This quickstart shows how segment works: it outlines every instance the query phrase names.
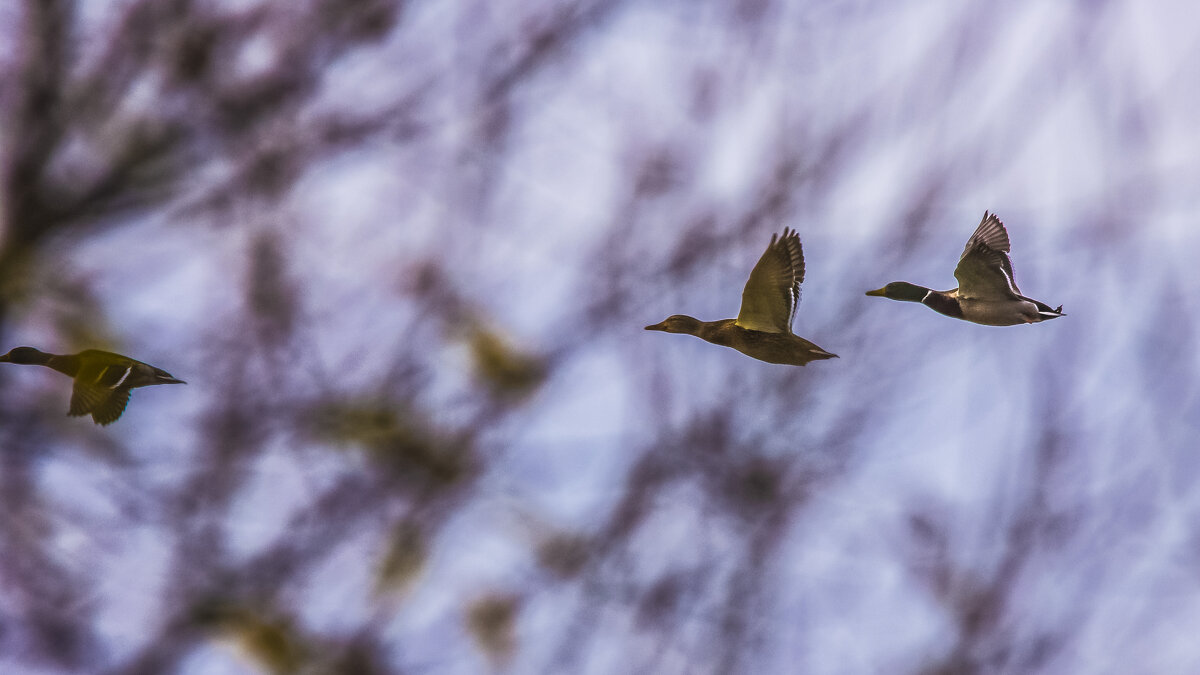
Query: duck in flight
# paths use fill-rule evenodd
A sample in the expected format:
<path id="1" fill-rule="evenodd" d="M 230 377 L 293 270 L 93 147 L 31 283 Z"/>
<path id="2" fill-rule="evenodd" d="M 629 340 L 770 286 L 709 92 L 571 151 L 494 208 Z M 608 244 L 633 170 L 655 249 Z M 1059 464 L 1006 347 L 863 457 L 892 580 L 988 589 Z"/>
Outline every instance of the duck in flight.
<path id="1" fill-rule="evenodd" d="M 31 347 L 17 347 L 0 357 L 0 362 L 43 365 L 73 378 L 74 383 L 68 416 L 91 415 L 94 423 L 104 426 L 116 421 L 124 411 L 134 388 L 163 384 L 185 383 L 158 368 L 122 355 L 96 350 L 86 350 L 77 354 L 63 355 L 45 353 Z"/>
<path id="2" fill-rule="evenodd" d="M 1010 243 L 1007 231 L 998 217 L 985 211 L 982 221 L 969 239 L 953 274 L 959 283 L 958 288 L 946 291 L 936 291 L 906 282 L 892 282 L 882 288 L 866 292 L 867 296 L 878 296 L 900 301 L 919 302 L 942 314 L 983 325 L 1004 326 L 1039 322 L 1064 316 L 1061 304 L 1057 309 L 1023 295 L 1015 282 L 1010 256 Z"/>
<path id="3" fill-rule="evenodd" d="M 802 366 L 813 360 L 836 358 L 836 354 L 825 351 L 813 343 L 794 334 L 791 326 L 800 297 L 800 286 L 804 279 L 805 267 L 801 242 L 795 231 L 785 228 L 781 236 L 773 235 L 769 245 L 753 269 L 743 291 L 741 308 L 737 318 L 714 321 L 700 321 L 687 315 L 672 315 L 660 323 L 644 327 L 648 330 L 690 334 L 712 343 L 733 348 L 753 358 L 770 363 Z"/>

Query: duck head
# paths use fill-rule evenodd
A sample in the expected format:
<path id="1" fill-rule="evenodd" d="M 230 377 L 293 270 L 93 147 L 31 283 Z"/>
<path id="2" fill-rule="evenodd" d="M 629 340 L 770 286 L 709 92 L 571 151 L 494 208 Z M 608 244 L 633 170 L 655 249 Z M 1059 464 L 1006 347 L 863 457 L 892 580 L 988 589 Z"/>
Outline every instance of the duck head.
<path id="1" fill-rule="evenodd" d="M 878 296 L 900 301 L 921 302 L 930 291 L 930 289 L 903 281 L 899 281 L 889 283 L 882 288 L 866 292 L 866 296 Z"/>
<path id="2" fill-rule="evenodd" d="M 657 324 L 644 327 L 648 330 L 662 331 L 672 333 L 680 333 L 693 334 L 699 329 L 701 322 L 693 317 L 682 315 L 673 315 Z"/>
<path id="3" fill-rule="evenodd" d="M 174 384 L 172 383 L 186 384 L 186 382 L 180 379 L 174 377 L 167 372 L 157 368 L 154 368 L 152 378 L 153 378 L 150 384 Z"/>
<path id="4" fill-rule="evenodd" d="M 24 346 L 14 348 L 6 354 L 0 356 L 0 362 L 5 362 L 19 364 L 46 364 L 53 356 L 31 347 Z"/>

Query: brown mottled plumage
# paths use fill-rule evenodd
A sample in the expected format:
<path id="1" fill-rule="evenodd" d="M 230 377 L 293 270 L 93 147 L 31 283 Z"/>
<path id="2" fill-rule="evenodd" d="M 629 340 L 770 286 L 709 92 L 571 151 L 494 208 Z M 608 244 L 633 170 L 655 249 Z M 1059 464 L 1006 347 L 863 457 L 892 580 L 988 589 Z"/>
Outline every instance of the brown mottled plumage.
<path id="1" fill-rule="evenodd" d="M 814 360 L 833 358 L 837 356 L 794 334 L 791 326 L 800 297 L 800 286 L 804 278 L 805 266 L 800 239 L 795 231 L 785 228 L 781 236 L 772 236 L 772 240 L 751 273 L 743 291 L 741 308 L 737 318 L 706 322 L 684 315 L 673 315 L 658 324 L 646 326 L 646 330 L 691 334 L 712 343 L 733 348 L 756 359 L 771 363 L 802 366 Z"/>

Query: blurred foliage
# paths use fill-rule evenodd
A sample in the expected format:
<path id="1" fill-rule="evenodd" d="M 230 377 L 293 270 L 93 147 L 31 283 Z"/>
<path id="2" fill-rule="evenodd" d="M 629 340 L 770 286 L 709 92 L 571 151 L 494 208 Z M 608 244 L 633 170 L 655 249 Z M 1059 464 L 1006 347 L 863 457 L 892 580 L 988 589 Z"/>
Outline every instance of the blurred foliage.
<path id="1" fill-rule="evenodd" d="M 567 533 L 557 533 L 543 539 L 537 547 L 537 558 L 542 567 L 560 579 L 570 579 L 577 576 L 584 570 L 589 558 L 593 543 L 585 536 Z"/>
<path id="2" fill-rule="evenodd" d="M 281 344 L 295 331 L 297 320 L 297 291 L 294 284 L 288 277 L 288 272 L 282 250 L 283 244 L 277 235 L 270 233 L 260 235 L 251 246 L 249 269 L 250 277 L 247 283 L 247 292 L 252 315 L 258 318 L 262 341 L 267 344 Z"/>
<path id="3" fill-rule="evenodd" d="M 1195 164 L 1188 135 L 1199 87 L 1186 77 L 1197 30 L 1161 7 L 1118 2 L 1042 5 L 611 1 L 414 3 L 397 0 L 262 2 L 16 0 L 0 13 L 0 351 L 24 343 L 59 352 L 109 348 L 152 361 L 193 383 L 175 399 L 147 396 L 118 424 L 102 430 L 63 415 L 70 385 L 45 369 L 0 366 L 0 671 L 150 675 L 232 669 L 212 645 L 232 644 L 253 670 L 270 673 L 541 672 L 1063 673 L 1105 665 L 1118 672 L 1190 672 L 1200 656 L 1181 630 L 1199 610 L 1195 441 L 1200 370 L 1191 354 L 1200 314 L 1191 300 Z M 684 338 L 647 337 L 640 327 L 672 312 L 732 316 L 749 265 L 783 225 L 803 233 L 808 273 L 796 326 L 844 358 L 803 368 L 773 367 Z M 957 248 L 984 207 L 1005 215 L 1022 286 L 1070 314 L 1052 325 L 991 331 L 889 303 L 865 304 L 860 292 L 899 277 L 947 286 Z"/>
<path id="4" fill-rule="evenodd" d="M 426 565 L 430 547 L 417 522 L 404 521 L 395 525 L 387 543 L 387 549 L 380 563 L 378 571 L 378 587 L 381 591 L 389 593 L 401 593 L 411 588 Z"/>
<path id="5" fill-rule="evenodd" d="M 362 448 L 378 467 L 416 485 L 447 488 L 469 479 L 477 472 L 478 461 L 468 441 L 427 427 L 428 417 L 404 410 L 401 406 L 384 401 L 364 400 L 360 401 L 333 401 L 319 404 L 307 413 L 309 427 L 315 438 L 324 442 L 353 444 Z"/>
<path id="6" fill-rule="evenodd" d="M 495 665 L 502 666 L 511 659 L 518 645 L 515 626 L 521 603 L 519 597 L 502 594 L 486 596 L 476 601 L 468 608 L 467 623 L 472 636 Z"/>
<path id="7" fill-rule="evenodd" d="M 300 672 L 308 657 L 305 653 L 307 648 L 305 639 L 298 635 L 292 621 L 284 617 L 269 617 L 249 608 L 217 603 L 197 608 L 195 616 L 196 623 L 217 637 L 229 640 L 267 672 L 282 675 Z"/>
<path id="8" fill-rule="evenodd" d="M 469 330 L 469 342 L 477 376 L 494 397 L 501 399 L 521 399 L 533 392 L 545 379 L 548 373 L 548 366 L 545 360 L 520 352 L 495 332 L 476 325 Z"/>

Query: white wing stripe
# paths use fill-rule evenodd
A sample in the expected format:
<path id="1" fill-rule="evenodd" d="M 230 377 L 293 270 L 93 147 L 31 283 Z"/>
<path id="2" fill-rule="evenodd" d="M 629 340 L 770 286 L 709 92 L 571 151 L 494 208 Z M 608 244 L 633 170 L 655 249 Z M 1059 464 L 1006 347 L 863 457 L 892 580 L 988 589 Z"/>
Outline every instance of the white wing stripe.
<path id="1" fill-rule="evenodd" d="M 122 375 L 115 385 L 110 388 L 114 389 L 119 388 L 126 380 L 132 372 L 133 368 L 132 366 L 128 366 Z"/>

